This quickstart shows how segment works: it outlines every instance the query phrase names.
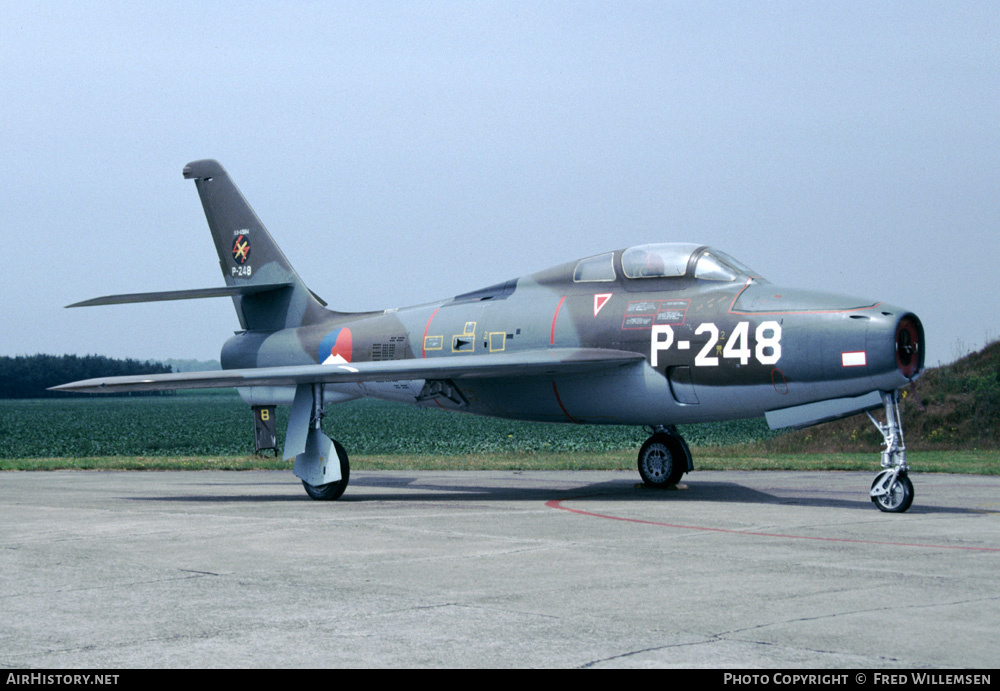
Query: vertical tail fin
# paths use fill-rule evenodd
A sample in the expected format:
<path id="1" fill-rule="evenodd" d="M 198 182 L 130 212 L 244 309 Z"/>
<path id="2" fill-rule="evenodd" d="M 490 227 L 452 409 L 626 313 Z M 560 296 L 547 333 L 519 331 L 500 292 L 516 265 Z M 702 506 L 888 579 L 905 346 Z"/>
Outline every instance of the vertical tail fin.
<path id="1" fill-rule="evenodd" d="M 247 330 L 271 331 L 305 325 L 319 321 L 325 313 L 325 303 L 307 288 L 221 164 L 214 160 L 198 160 L 184 167 L 183 174 L 186 179 L 194 179 L 215 244 L 224 278 L 228 286 L 285 285 L 278 288 L 234 296 L 233 300 L 242 327 Z"/>

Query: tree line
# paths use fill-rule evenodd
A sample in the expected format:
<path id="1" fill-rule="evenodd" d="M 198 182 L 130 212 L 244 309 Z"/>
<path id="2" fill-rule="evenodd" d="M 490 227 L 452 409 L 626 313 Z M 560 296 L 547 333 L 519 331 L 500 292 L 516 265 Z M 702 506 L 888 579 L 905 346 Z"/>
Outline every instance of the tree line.
<path id="1" fill-rule="evenodd" d="M 145 374 L 171 373 L 172 368 L 162 363 L 129 359 L 117 359 L 96 355 L 77 356 L 36 354 L 28 356 L 0 356 L 0 398 L 46 398 L 79 395 L 65 392 L 47 391 L 49 387 L 74 381 L 98 377 Z M 156 394 L 169 392 L 151 392 Z"/>

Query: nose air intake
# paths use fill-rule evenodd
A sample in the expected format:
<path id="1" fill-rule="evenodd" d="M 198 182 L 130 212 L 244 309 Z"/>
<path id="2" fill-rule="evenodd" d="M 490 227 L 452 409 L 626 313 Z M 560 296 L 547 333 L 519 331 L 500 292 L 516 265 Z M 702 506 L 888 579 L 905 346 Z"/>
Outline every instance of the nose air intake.
<path id="1" fill-rule="evenodd" d="M 901 373 L 908 379 L 912 379 L 923 369 L 924 359 L 924 335 L 922 325 L 919 319 L 914 314 L 906 314 L 898 323 L 895 337 L 897 366 Z"/>

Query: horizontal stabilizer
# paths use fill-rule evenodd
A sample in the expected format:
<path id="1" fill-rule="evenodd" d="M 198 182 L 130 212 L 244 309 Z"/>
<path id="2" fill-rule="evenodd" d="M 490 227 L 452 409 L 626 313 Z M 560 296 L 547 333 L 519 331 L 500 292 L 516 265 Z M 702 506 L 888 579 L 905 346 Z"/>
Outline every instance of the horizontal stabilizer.
<path id="1" fill-rule="evenodd" d="M 555 348 L 517 353 L 447 356 L 421 359 L 287 366 L 215 371 L 109 377 L 84 380 L 58 386 L 51 390 L 90 393 L 104 393 L 255 386 L 294 386 L 313 383 L 344 383 L 368 381 L 381 381 L 491 378 L 504 377 L 558 376 L 590 372 L 640 363 L 645 359 L 641 354 L 628 351 L 580 348 Z"/>
<path id="2" fill-rule="evenodd" d="M 832 399 L 783 409 L 765 412 L 765 416 L 769 426 L 773 430 L 789 427 L 799 429 L 843 418 L 852 415 L 881 407 L 882 403 L 880 392 L 874 391 L 862 396 Z"/>
<path id="3" fill-rule="evenodd" d="M 243 285 L 198 289 L 113 295 L 100 297 L 68 305 L 66 308 L 105 305 L 208 298 L 242 296 L 277 290 L 291 287 L 292 283 L 270 283 L 266 284 Z"/>

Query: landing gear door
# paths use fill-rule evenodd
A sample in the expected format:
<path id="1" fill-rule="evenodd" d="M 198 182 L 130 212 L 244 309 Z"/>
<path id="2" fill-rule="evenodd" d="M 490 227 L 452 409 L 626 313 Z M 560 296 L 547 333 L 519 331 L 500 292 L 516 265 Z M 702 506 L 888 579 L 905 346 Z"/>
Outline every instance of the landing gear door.
<path id="1" fill-rule="evenodd" d="M 254 425 L 255 437 L 255 452 L 259 455 L 262 451 L 273 450 L 277 456 L 275 406 L 253 406 Z"/>

